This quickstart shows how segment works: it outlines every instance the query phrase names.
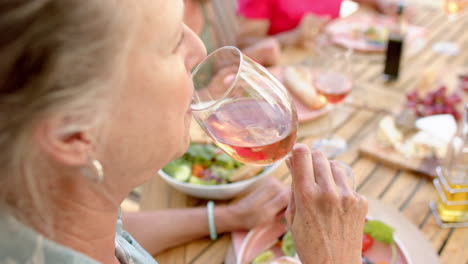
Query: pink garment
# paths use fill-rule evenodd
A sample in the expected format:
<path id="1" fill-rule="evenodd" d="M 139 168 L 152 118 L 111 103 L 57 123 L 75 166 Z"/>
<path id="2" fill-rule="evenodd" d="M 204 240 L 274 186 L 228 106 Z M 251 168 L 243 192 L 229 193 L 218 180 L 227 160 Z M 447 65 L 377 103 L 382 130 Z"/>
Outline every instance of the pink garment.
<path id="1" fill-rule="evenodd" d="M 333 19 L 338 17 L 342 0 L 238 0 L 238 14 L 249 19 L 266 19 L 270 21 L 270 26 L 268 34 L 272 35 L 293 29 L 298 25 L 305 14 L 310 13 L 320 16 L 329 16 Z"/>

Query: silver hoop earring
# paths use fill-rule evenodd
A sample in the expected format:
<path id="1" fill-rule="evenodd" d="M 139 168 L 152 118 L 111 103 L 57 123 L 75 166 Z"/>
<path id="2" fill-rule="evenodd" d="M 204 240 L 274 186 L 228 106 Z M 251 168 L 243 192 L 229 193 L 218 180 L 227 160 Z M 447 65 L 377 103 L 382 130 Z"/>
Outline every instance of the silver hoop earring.
<path id="1" fill-rule="evenodd" d="M 100 183 L 103 181 L 104 177 L 103 167 L 101 163 L 96 159 L 91 159 L 88 164 L 82 167 L 81 170 L 82 173 L 87 179 L 96 183 Z"/>

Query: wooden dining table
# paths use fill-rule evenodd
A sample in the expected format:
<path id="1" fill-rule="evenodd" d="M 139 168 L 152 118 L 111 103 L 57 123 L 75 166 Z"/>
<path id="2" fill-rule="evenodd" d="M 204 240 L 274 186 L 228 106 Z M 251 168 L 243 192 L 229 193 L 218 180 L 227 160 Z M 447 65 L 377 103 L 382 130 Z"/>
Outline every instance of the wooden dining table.
<path id="1" fill-rule="evenodd" d="M 426 71 L 442 71 L 455 67 L 468 67 L 468 11 L 453 20 L 449 20 L 439 7 L 417 4 L 412 6 L 415 14 L 411 17 L 412 23 L 423 27 L 427 30 L 426 41 L 420 50 L 403 58 L 400 75 L 397 81 L 389 83 L 382 78 L 384 56 L 380 54 L 356 54 L 353 59 L 353 68 L 355 73 L 351 104 L 343 104 L 330 114 L 336 115 L 333 132 L 347 140 L 348 150 L 337 158 L 352 166 L 356 179 L 357 192 L 399 210 L 402 215 L 422 232 L 440 258 L 442 264 L 468 264 L 468 228 L 441 228 L 437 223 L 428 205 L 430 201 L 436 199 L 436 191 L 430 178 L 423 175 L 385 164 L 361 154 L 358 147 L 368 134 L 376 131 L 378 124 L 387 111 L 393 111 L 403 104 L 406 91 L 413 89 Z M 215 242 L 206 237 L 166 251 L 154 257 L 160 263 L 180 264 L 185 263 L 216 264 L 224 262 L 226 254 L 231 245 L 231 234 L 221 234 Z M 157 174 L 143 188 L 140 203 L 140 210 L 155 210 L 169 208 L 182 208 L 205 205 L 204 201 L 190 197 L 168 186 Z M 324 117 L 300 124 L 297 141 L 310 145 L 312 141 L 322 136 Z M 301 62 L 308 54 L 307 50 L 295 47 L 286 49 L 282 56 L 281 65 L 287 65 Z M 433 50 L 433 44 L 440 41 L 454 41 L 460 46 L 460 52 L 456 55 L 439 54 Z M 284 163 L 271 175 L 288 184 L 291 180 L 289 172 Z"/>

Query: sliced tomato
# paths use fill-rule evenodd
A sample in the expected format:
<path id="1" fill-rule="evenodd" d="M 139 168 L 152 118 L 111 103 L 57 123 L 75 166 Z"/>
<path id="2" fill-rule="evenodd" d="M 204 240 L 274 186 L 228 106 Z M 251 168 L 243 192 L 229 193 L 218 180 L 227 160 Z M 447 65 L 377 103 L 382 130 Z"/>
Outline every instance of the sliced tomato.
<path id="1" fill-rule="evenodd" d="M 364 252 L 370 248 L 373 244 L 374 243 L 374 239 L 369 235 L 367 234 L 363 234 L 362 247 L 362 252 Z"/>

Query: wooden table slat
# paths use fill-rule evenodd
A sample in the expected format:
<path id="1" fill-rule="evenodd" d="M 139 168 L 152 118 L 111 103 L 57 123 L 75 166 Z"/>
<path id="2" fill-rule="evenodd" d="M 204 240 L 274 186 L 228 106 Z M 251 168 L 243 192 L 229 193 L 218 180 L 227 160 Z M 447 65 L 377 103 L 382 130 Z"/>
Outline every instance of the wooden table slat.
<path id="1" fill-rule="evenodd" d="M 396 179 L 390 183 L 391 185 L 389 189 L 385 190 L 385 192 L 382 196 L 378 197 L 385 202 L 399 209 L 405 202 L 414 192 L 418 191 L 417 187 L 421 180 L 421 178 L 414 175 L 406 172 L 402 172 L 402 173 L 395 175 Z"/>
<path id="2" fill-rule="evenodd" d="M 451 229 L 441 229 L 430 211 L 430 209 L 428 209 L 429 214 L 430 213 L 429 217 L 427 221 L 424 225 L 421 230 L 425 234 L 426 238 L 430 241 L 434 249 L 440 249 L 445 241 L 447 237 L 450 230 Z"/>
<path id="3" fill-rule="evenodd" d="M 468 228 L 462 229 L 455 229 L 451 235 L 441 254 L 441 259 L 442 263 L 453 264 L 468 264 Z"/>
<path id="4" fill-rule="evenodd" d="M 378 166 L 376 170 L 372 174 L 369 178 L 361 187 L 358 191 L 362 194 L 368 197 L 379 198 L 379 196 L 386 188 L 392 181 L 397 174 L 398 171 L 396 169 L 390 168 L 383 166 Z"/>
<path id="5" fill-rule="evenodd" d="M 223 263 L 226 255 L 226 253 L 231 244 L 231 240 L 230 235 L 225 235 L 220 238 L 214 243 L 209 246 L 203 253 L 203 254 L 194 259 L 187 263 L 193 264 L 197 264 L 218 263 Z"/>

